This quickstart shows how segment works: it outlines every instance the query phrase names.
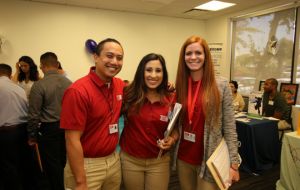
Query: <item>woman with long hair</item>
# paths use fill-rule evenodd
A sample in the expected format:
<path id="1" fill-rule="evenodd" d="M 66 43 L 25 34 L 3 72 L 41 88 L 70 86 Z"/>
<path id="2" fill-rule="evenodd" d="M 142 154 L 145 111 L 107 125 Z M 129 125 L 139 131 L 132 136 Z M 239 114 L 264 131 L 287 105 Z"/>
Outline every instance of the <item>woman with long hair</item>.
<path id="1" fill-rule="evenodd" d="M 35 81 L 39 80 L 39 75 L 38 71 L 37 66 L 34 62 L 32 58 L 28 56 L 21 56 L 16 64 L 16 71 L 14 75 L 12 80 L 17 83 L 25 90 L 27 97 L 29 97 L 30 91 L 32 86 Z"/>
<path id="2" fill-rule="evenodd" d="M 192 190 L 197 189 L 214 190 L 218 188 L 213 179 L 211 174 L 206 166 L 206 162 L 221 141 L 223 136 L 229 148 L 230 159 L 231 163 L 230 175 L 233 179 L 229 183 L 239 180 L 239 173 L 238 169 L 239 163 L 237 135 L 236 131 L 233 107 L 232 106 L 232 97 L 227 80 L 221 78 L 216 80 L 210 52 L 207 43 L 203 38 L 196 36 L 190 36 L 184 43 L 181 49 L 179 58 L 176 82 L 176 89 L 177 101 L 183 105 L 182 111 L 179 121 L 179 126 L 180 138 L 175 156 L 177 157 L 177 168 L 180 184 L 182 190 Z"/>
<path id="3" fill-rule="evenodd" d="M 161 149 L 168 151 L 178 138 L 178 132 L 173 132 L 168 138 L 164 139 L 164 133 L 167 128 L 173 105 L 174 99 L 174 95 L 168 91 L 168 75 L 164 58 L 158 54 L 151 53 L 143 57 L 139 64 L 134 79 L 124 91 L 123 111 L 125 119 L 125 126 L 120 140 L 121 152 L 121 163 L 124 186 L 128 190 L 167 190 L 168 186 L 170 171 L 170 156 L 168 152 L 164 154 L 160 159 L 156 159 Z M 165 140 L 159 141 L 161 139 Z"/>

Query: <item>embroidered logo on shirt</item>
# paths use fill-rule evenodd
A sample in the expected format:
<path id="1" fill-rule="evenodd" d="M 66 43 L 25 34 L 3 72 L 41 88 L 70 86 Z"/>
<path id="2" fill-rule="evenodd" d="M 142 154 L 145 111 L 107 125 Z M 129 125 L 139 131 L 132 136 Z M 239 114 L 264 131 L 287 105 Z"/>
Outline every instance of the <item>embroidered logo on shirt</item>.
<path id="1" fill-rule="evenodd" d="M 160 120 L 166 122 L 168 122 L 168 116 L 160 115 Z"/>
<path id="2" fill-rule="evenodd" d="M 116 95 L 116 99 L 119 101 L 123 100 L 122 99 L 122 95 Z"/>

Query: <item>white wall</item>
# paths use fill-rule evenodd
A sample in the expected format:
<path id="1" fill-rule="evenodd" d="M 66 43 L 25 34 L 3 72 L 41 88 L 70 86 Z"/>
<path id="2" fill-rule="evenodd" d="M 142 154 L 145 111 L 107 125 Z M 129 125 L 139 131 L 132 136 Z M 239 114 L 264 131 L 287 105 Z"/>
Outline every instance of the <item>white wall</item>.
<path id="1" fill-rule="evenodd" d="M 231 39 L 230 32 L 230 20 L 226 17 L 228 16 L 222 16 L 224 17 L 220 17 L 208 20 L 205 23 L 205 27 L 207 32 L 206 39 L 208 43 L 222 43 L 223 45 L 223 49 L 222 58 L 220 62 L 220 72 L 221 76 L 226 77 L 229 81 L 230 75 L 230 37 Z"/>
<path id="2" fill-rule="evenodd" d="M 125 51 L 124 65 L 122 70 L 118 76 L 122 78 L 131 80 L 133 78 L 137 65 L 142 57 L 147 54 L 153 52 L 162 54 L 166 58 L 170 79 L 174 82 L 176 73 L 179 51 L 182 44 L 189 36 L 194 34 L 205 36 L 205 31 L 204 22 L 198 20 L 184 19 L 120 12 L 109 11 L 97 9 L 85 8 L 20 1 L 11 0 L 7 2 L 0 1 L 0 36 L 4 36 L 6 40 L 0 53 L 0 61 L 9 64 L 14 68 L 19 57 L 23 55 L 29 55 L 34 59 L 37 65 L 39 65 L 39 58 L 41 54 L 47 51 L 53 51 L 58 55 L 59 59 L 67 73 L 70 79 L 75 80 L 87 74 L 90 66 L 94 65 L 90 55 L 87 54 L 84 48 L 85 41 L 90 38 L 99 41 L 105 38 L 110 37 L 115 38 L 121 42 Z"/>

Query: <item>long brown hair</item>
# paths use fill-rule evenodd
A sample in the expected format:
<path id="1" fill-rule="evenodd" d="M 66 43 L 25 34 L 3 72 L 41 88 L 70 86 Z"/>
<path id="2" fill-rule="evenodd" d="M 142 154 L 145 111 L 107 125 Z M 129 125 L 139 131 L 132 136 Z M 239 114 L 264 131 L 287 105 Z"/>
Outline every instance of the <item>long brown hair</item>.
<path id="1" fill-rule="evenodd" d="M 141 110 L 140 109 L 144 103 L 147 92 L 147 87 L 145 82 L 144 75 L 146 64 L 150 61 L 155 60 L 159 60 L 162 66 L 163 74 L 163 79 L 161 84 L 156 89 L 160 96 L 161 101 L 167 96 L 169 95 L 168 88 L 168 74 L 166 66 L 165 60 L 162 55 L 153 53 L 151 53 L 143 57 L 139 64 L 135 74 L 134 80 L 124 89 L 124 98 L 122 111 L 123 113 L 128 114 L 128 110 L 130 109 L 130 113 L 137 113 Z"/>
<path id="2" fill-rule="evenodd" d="M 203 68 L 203 75 L 201 85 L 202 90 L 203 94 L 202 103 L 202 108 L 204 112 L 205 117 L 205 121 L 209 124 L 216 124 L 219 114 L 220 102 L 220 94 L 217 85 L 215 77 L 214 69 L 209 48 L 206 41 L 202 38 L 198 36 L 191 36 L 186 40 L 182 46 L 179 57 L 177 74 L 176 81 L 176 87 L 177 101 L 183 105 L 181 116 L 181 122 L 185 121 L 187 114 L 187 107 L 188 85 L 188 79 L 190 75 L 190 71 L 186 64 L 185 59 L 185 53 L 187 46 L 193 43 L 198 43 L 204 48 L 205 58 Z"/>

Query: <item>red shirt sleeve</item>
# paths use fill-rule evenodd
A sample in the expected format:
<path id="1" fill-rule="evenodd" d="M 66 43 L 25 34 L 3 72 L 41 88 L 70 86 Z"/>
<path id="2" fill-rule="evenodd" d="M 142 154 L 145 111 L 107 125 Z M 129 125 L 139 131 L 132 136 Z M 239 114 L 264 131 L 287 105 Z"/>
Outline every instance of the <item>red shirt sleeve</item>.
<path id="1" fill-rule="evenodd" d="M 88 105 L 87 98 L 84 97 L 80 92 L 75 89 L 71 88 L 68 88 L 64 94 L 62 105 L 61 118 L 60 123 L 60 127 L 64 129 L 75 130 L 84 130 L 86 125 L 86 121 L 88 112 Z"/>

